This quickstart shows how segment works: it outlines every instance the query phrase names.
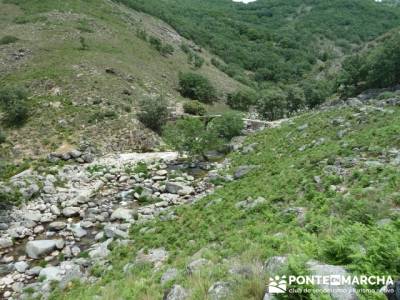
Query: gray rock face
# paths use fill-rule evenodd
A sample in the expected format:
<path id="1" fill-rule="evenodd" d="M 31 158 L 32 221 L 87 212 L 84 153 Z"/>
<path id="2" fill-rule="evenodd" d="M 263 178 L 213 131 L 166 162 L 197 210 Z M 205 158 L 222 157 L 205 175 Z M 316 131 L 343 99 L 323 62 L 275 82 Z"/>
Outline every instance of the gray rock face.
<path id="1" fill-rule="evenodd" d="M 61 263 L 60 267 L 64 274 L 62 276 L 59 285 L 61 289 L 64 289 L 68 284 L 70 282 L 73 280 L 77 280 L 82 279 L 83 275 L 78 265 L 70 261 L 66 261 Z"/>
<path id="2" fill-rule="evenodd" d="M 287 264 L 287 257 L 283 256 L 275 256 L 271 257 L 266 261 L 264 266 L 264 270 L 269 276 L 273 276 L 278 275 L 279 271 Z"/>
<path id="3" fill-rule="evenodd" d="M 100 259 L 104 258 L 108 256 L 110 252 L 110 250 L 108 250 L 108 246 L 112 241 L 112 239 L 110 239 L 102 243 L 94 245 L 93 249 L 90 251 L 89 252 L 89 257 L 93 259 Z"/>
<path id="4" fill-rule="evenodd" d="M 207 265 L 211 262 L 206 259 L 201 258 L 196 260 L 195 260 L 190 263 L 189 264 L 187 267 L 188 273 L 191 274 L 192 274 L 198 271 Z"/>
<path id="5" fill-rule="evenodd" d="M 71 217 L 79 215 L 80 208 L 78 207 L 68 207 L 64 208 L 62 212 L 65 217 Z"/>
<path id="6" fill-rule="evenodd" d="M 241 201 L 235 204 L 235 207 L 239 209 L 252 209 L 256 207 L 266 203 L 267 202 L 265 198 L 261 197 L 257 197 L 259 198 L 253 200 L 252 198 L 242 201 Z"/>
<path id="7" fill-rule="evenodd" d="M 168 252 L 165 249 L 161 248 L 156 248 L 158 249 L 153 249 L 149 250 L 146 254 L 144 251 L 139 251 L 139 252 L 136 258 L 136 261 L 141 262 L 148 262 L 153 263 L 156 267 L 160 266 L 163 262 L 167 260 L 168 256 Z"/>
<path id="8" fill-rule="evenodd" d="M 48 229 L 51 231 L 59 231 L 65 228 L 68 225 L 64 222 L 60 221 L 55 221 L 57 222 L 53 222 L 48 225 Z"/>
<path id="9" fill-rule="evenodd" d="M 163 274 L 161 278 L 161 284 L 164 284 L 175 279 L 178 275 L 178 270 L 174 268 L 170 268 L 164 273 Z"/>
<path id="10" fill-rule="evenodd" d="M 321 284 L 318 288 L 329 290 L 329 295 L 335 300 L 357 300 L 358 298 L 354 285 L 325 285 Z M 312 274 L 322 276 L 336 275 L 343 276 L 347 276 L 350 274 L 341 266 L 336 266 L 323 264 L 315 261 L 308 261 L 307 265 Z"/>
<path id="11" fill-rule="evenodd" d="M 36 276 L 40 274 L 40 272 L 42 269 L 42 267 L 38 266 L 36 266 L 26 271 L 27 274 L 32 276 Z"/>
<path id="12" fill-rule="evenodd" d="M 79 224 L 72 224 L 68 229 L 73 233 L 74 237 L 79 238 L 81 238 L 87 235 L 87 231 L 82 228 L 81 227 Z"/>
<path id="13" fill-rule="evenodd" d="M 29 200 L 30 199 L 39 192 L 40 189 L 38 185 L 34 183 L 26 187 L 20 189 L 20 192 L 24 198 Z"/>
<path id="14" fill-rule="evenodd" d="M 194 190 L 192 187 L 188 186 L 183 183 L 179 182 L 167 182 L 166 185 L 166 191 L 172 194 L 186 195 L 191 194 L 195 191 Z"/>
<path id="15" fill-rule="evenodd" d="M 254 166 L 245 165 L 237 168 L 234 174 L 234 179 L 238 179 L 243 177 L 249 173 L 250 171 L 254 169 Z"/>
<path id="16" fill-rule="evenodd" d="M 28 263 L 25 262 L 25 261 L 22 261 L 15 263 L 14 268 L 15 266 L 16 271 L 20 273 L 25 273 L 25 272 L 29 267 Z"/>
<path id="17" fill-rule="evenodd" d="M 12 246 L 13 246 L 13 242 L 11 238 L 0 238 L 0 249 L 8 248 Z"/>
<path id="18" fill-rule="evenodd" d="M 57 245 L 57 241 L 55 240 L 36 240 L 34 241 L 29 241 L 26 245 L 26 251 L 27 255 L 31 258 L 37 259 L 42 256 L 49 253 L 55 249 Z"/>
<path id="19" fill-rule="evenodd" d="M 127 222 L 131 221 L 133 218 L 133 211 L 129 209 L 123 208 L 118 208 L 112 213 L 111 217 L 111 221 L 120 220 Z"/>
<path id="20" fill-rule="evenodd" d="M 52 205 L 50 208 L 51 213 L 57 216 L 59 216 L 61 213 L 59 209 L 56 205 Z"/>
<path id="21" fill-rule="evenodd" d="M 227 282 L 216 282 L 209 288 L 208 293 L 210 299 L 213 300 L 219 300 L 226 299 L 229 295 L 231 292 L 231 285 Z"/>
<path id="22" fill-rule="evenodd" d="M 38 211 L 28 210 L 30 211 L 25 212 L 24 217 L 25 220 L 27 220 L 35 222 L 39 222 L 41 220 L 42 216 L 42 214 Z"/>
<path id="23" fill-rule="evenodd" d="M 165 293 L 163 300 L 184 300 L 188 298 L 188 296 L 189 296 L 187 292 L 182 286 L 178 285 L 174 285 L 170 290 Z"/>
<path id="24" fill-rule="evenodd" d="M 61 268 L 57 267 L 48 267 L 44 268 L 40 271 L 39 276 L 45 278 L 45 280 L 50 281 L 60 281 L 62 278 L 62 272 Z"/>
<path id="25" fill-rule="evenodd" d="M 104 232 L 107 238 L 121 238 L 126 239 L 129 237 L 128 233 L 117 228 L 117 226 L 111 224 L 104 226 Z"/>

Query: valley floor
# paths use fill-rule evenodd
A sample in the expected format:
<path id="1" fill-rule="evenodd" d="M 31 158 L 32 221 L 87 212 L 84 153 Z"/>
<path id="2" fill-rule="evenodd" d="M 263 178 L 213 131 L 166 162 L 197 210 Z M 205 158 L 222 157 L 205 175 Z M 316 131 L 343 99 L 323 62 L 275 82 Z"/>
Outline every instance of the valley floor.
<path id="1" fill-rule="evenodd" d="M 164 198 L 163 186 L 157 183 L 159 179 L 163 182 L 172 198 L 207 191 L 207 183 L 216 188 L 212 193 L 183 205 L 160 213 L 156 218 L 147 220 L 148 207 L 139 208 L 139 221 L 132 221 L 128 235 L 123 221 L 103 227 L 107 240 L 100 239 L 96 247 L 84 250 L 72 260 L 81 263 L 88 259 L 92 263 L 88 269 L 89 282 L 80 282 L 76 279 L 65 285 L 36 285 L 56 288 L 50 295 L 51 299 L 196 299 L 276 299 L 265 291 L 269 276 L 288 275 L 323 274 L 330 271 L 342 274 L 388 276 L 395 278 L 400 274 L 398 259 L 400 184 L 400 110 L 395 103 L 373 102 L 366 105 L 357 100 L 350 100 L 347 106 L 302 115 L 273 128 L 249 136 L 244 143 L 235 146 L 235 152 L 229 156 L 229 164 L 209 172 L 204 182 L 191 183 L 192 177 L 166 174 L 163 167 L 149 165 L 152 180 L 159 190 L 159 197 Z M 83 205 L 81 209 L 91 212 L 91 205 L 103 207 L 112 219 L 116 210 L 100 200 L 109 197 L 113 203 L 126 203 L 115 192 L 125 185 L 122 174 L 96 168 L 91 171 L 94 177 L 99 173 L 108 187 L 103 195 Z M 305 293 L 292 297 L 304 299 L 385 299 L 380 286 L 366 285 L 345 285 L 349 297 L 344 297 L 335 289 L 328 295 Z M 144 193 L 147 180 L 139 181 L 144 170 L 135 169 L 131 176 L 140 187 L 135 193 Z M 119 218 L 129 218 L 131 210 L 118 212 Z M 108 254 L 93 262 L 90 257 L 99 253 Z M 373 288 L 374 293 L 360 293 L 359 288 Z M 70 223 L 59 232 L 74 232 Z M 35 284 L 24 293 L 36 295 Z M 84 214 L 74 222 L 87 223 Z M 282 294 L 277 299 L 290 299 L 290 294 Z M 137 194 L 137 201 L 149 201 Z M 155 202 L 151 207 L 164 206 Z"/>

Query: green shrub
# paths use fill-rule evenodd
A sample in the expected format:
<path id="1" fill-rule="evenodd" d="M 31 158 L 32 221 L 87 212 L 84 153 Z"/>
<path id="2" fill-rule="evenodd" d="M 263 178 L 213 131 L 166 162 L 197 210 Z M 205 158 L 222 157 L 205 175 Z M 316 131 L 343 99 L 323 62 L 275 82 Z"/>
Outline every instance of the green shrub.
<path id="1" fill-rule="evenodd" d="M 0 129 L 0 145 L 6 142 L 6 136 L 4 132 Z"/>
<path id="2" fill-rule="evenodd" d="M 8 35 L 3 37 L 0 40 L 0 45 L 2 45 L 11 44 L 17 42 L 19 39 L 17 37 Z"/>
<path id="3" fill-rule="evenodd" d="M 388 91 L 384 92 L 383 92 L 379 94 L 378 98 L 379 100 L 383 100 L 397 97 L 398 95 L 396 93 Z"/>
<path id="4" fill-rule="evenodd" d="M 306 103 L 306 105 L 310 108 L 314 108 L 318 106 L 327 100 L 327 99 L 331 94 L 331 88 L 328 82 L 321 80 L 311 80 L 304 83 L 303 86 Z"/>
<path id="5" fill-rule="evenodd" d="M 194 68 L 199 69 L 203 66 L 204 62 L 204 59 L 198 55 L 196 54 L 194 54 L 193 63 Z"/>
<path id="6" fill-rule="evenodd" d="M 306 100 L 304 92 L 301 88 L 295 85 L 291 85 L 293 86 L 289 86 L 286 88 L 287 96 L 287 109 L 289 113 L 297 112 L 298 111 L 302 109 L 306 106 Z"/>
<path id="7" fill-rule="evenodd" d="M 20 193 L 16 191 L 0 191 L 0 209 L 6 209 L 4 208 L 10 205 L 17 205 L 21 204 L 22 200 L 22 197 Z"/>
<path id="8" fill-rule="evenodd" d="M 138 29 L 136 32 L 137 37 L 138 37 L 143 40 L 146 41 L 148 40 L 148 36 L 146 31 L 142 29 Z"/>
<path id="9" fill-rule="evenodd" d="M 256 107 L 259 114 L 264 118 L 270 120 L 276 120 L 285 116 L 286 108 L 287 107 L 286 100 L 287 98 L 283 91 L 279 89 L 270 89 L 268 90 L 264 90 L 261 92 L 261 96 L 257 103 Z"/>
<path id="10" fill-rule="evenodd" d="M 231 108 L 243 111 L 247 111 L 248 110 L 250 106 L 254 105 L 256 102 L 258 97 L 257 93 L 253 90 L 249 89 L 243 89 L 233 93 L 229 94 L 227 98 L 227 103 Z"/>
<path id="11" fill-rule="evenodd" d="M 191 52 L 191 51 L 190 47 L 186 44 L 182 43 L 180 47 L 183 52 L 187 54 Z"/>
<path id="12" fill-rule="evenodd" d="M 152 36 L 149 39 L 149 41 L 150 45 L 158 51 L 161 51 L 162 47 L 162 42 L 159 38 Z"/>
<path id="13" fill-rule="evenodd" d="M 172 55 L 173 54 L 175 49 L 174 48 L 173 46 L 169 44 L 164 44 L 166 45 L 162 45 L 159 51 L 160 51 L 161 54 L 165 56 L 170 55 Z"/>
<path id="14" fill-rule="evenodd" d="M 183 105 L 184 112 L 189 114 L 202 116 L 206 114 L 206 109 L 204 105 L 200 102 L 196 100 L 191 100 L 193 101 L 185 102 Z"/>
<path id="15" fill-rule="evenodd" d="M 82 36 L 81 35 L 79 39 L 80 45 L 79 50 L 88 50 L 89 48 L 89 46 L 86 41 L 84 37 Z"/>
<path id="16" fill-rule="evenodd" d="M 242 131 L 244 128 L 244 122 L 241 115 L 239 113 L 233 112 L 226 112 L 220 117 L 216 118 L 212 121 L 211 125 L 216 132 L 217 132 L 219 136 L 225 139 L 229 140 L 236 136 L 240 135 Z"/>
<path id="17" fill-rule="evenodd" d="M 197 118 L 188 118 L 179 120 L 174 124 L 169 124 L 163 129 L 163 134 L 165 141 L 181 153 L 186 153 L 193 159 L 199 156 L 204 156 L 204 153 L 209 150 L 217 149 L 221 144 L 216 131 L 211 128 L 207 128 L 203 122 Z"/>
<path id="18" fill-rule="evenodd" d="M 7 125 L 12 126 L 19 126 L 24 124 L 28 118 L 30 109 L 28 104 L 28 100 L 27 98 L 28 94 L 26 90 L 22 88 L 18 87 L 12 87 L 10 88 L 4 88 L 0 90 L 0 107 L 3 111 L 5 115 L 4 117 L 4 121 Z"/>
<path id="19" fill-rule="evenodd" d="M 205 77 L 201 75 L 194 73 L 180 73 L 179 78 L 180 92 L 182 96 L 192 99 L 201 101 L 207 103 L 212 103 L 216 98 L 216 91 L 209 80 Z"/>
<path id="20" fill-rule="evenodd" d="M 160 96 L 161 97 L 153 98 L 147 97 L 141 100 L 139 104 L 139 108 L 140 110 L 138 114 L 138 119 L 147 127 L 153 130 L 158 132 L 166 123 L 169 115 L 168 107 L 168 103 L 164 97 Z"/>

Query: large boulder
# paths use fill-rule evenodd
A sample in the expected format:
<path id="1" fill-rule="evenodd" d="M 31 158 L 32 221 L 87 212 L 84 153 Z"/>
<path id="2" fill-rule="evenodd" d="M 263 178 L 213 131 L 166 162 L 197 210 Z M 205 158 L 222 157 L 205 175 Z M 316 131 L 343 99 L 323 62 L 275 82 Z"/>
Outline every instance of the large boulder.
<path id="1" fill-rule="evenodd" d="M 188 186 L 183 183 L 179 182 L 167 182 L 166 185 L 166 191 L 169 193 L 173 194 L 186 195 L 191 194 L 195 191 L 194 190 L 192 187 Z"/>
<path id="2" fill-rule="evenodd" d="M 64 222 L 60 221 L 57 221 L 53 222 L 48 225 L 48 229 L 51 231 L 59 231 L 65 228 L 68 225 Z"/>
<path id="3" fill-rule="evenodd" d="M 188 293 L 182 286 L 178 285 L 174 285 L 170 290 L 166 292 L 163 298 L 163 300 L 184 300 L 188 298 Z"/>
<path id="4" fill-rule="evenodd" d="M 44 255 L 45 255 L 51 252 L 58 247 L 57 246 L 58 241 L 56 240 L 35 240 L 33 241 L 29 241 L 26 245 L 26 254 L 31 258 L 37 259 Z"/>
<path id="5" fill-rule="evenodd" d="M 278 275 L 278 274 L 287 264 L 288 260 L 286 256 L 274 256 L 267 259 L 267 260 L 264 265 L 264 270 L 269 276 L 273 276 Z"/>
<path id="6" fill-rule="evenodd" d="M 121 230 L 116 226 L 112 224 L 108 224 L 103 229 L 106 236 L 106 237 L 111 238 L 117 238 L 128 239 L 129 237 L 128 233 L 125 231 Z"/>
<path id="7" fill-rule="evenodd" d="M 333 300 L 357 300 L 359 299 L 356 292 L 355 287 L 351 284 L 345 284 L 341 285 L 333 284 L 321 284 L 317 287 L 329 291 L 329 294 Z M 342 266 L 337 266 L 324 264 L 316 261 L 308 261 L 307 265 L 312 274 L 318 276 L 328 276 L 333 275 L 337 276 L 346 277 L 350 275 Z"/>
<path id="8" fill-rule="evenodd" d="M 110 252 L 110 251 L 108 248 L 109 245 L 112 241 L 112 239 L 110 239 L 102 243 L 96 244 L 91 248 L 93 249 L 89 251 L 89 257 L 92 259 L 102 259 L 108 256 Z"/>
<path id="9" fill-rule="evenodd" d="M 175 279 L 178 275 L 178 270 L 174 268 L 169 268 L 171 269 L 166 270 L 163 274 L 161 278 L 161 284 L 164 284 Z"/>
<path id="10" fill-rule="evenodd" d="M 0 238 L 0 249 L 8 248 L 12 246 L 13 246 L 13 242 L 11 238 Z"/>
<path id="11" fill-rule="evenodd" d="M 130 222 L 133 218 L 133 211 L 129 209 L 123 208 L 118 208 L 112 213 L 111 217 L 111 221 L 120 220 L 127 222 Z"/>
<path id="12" fill-rule="evenodd" d="M 20 261 L 20 262 L 15 263 L 14 267 L 17 272 L 21 273 L 25 273 L 25 272 L 29 267 L 28 263 L 24 261 Z"/>
<path id="13" fill-rule="evenodd" d="M 187 269 L 187 270 L 189 274 L 193 274 L 199 271 L 200 270 L 204 267 L 210 264 L 210 261 L 206 259 L 202 258 L 194 260 L 188 264 Z"/>
<path id="14" fill-rule="evenodd" d="M 209 299 L 214 300 L 218 300 L 227 299 L 231 293 L 232 291 L 232 287 L 230 283 L 228 282 L 216 282 L 209 288 L 208 293 Z"/>
<path id="15" fill-rule="evenodd" d="M 64 208 L 62 212 L 65 217 L 71 217 L 79 215 L 80 209 L 79 207 L 68 207 Z"/>
<path id="16" fill-rule="evenodd" d="M 42 269 L 39 274 L 39 277 L 41 277 L 45 279 L 47 281 L 61 281 L 63 273 L 63 272 L 60 267 L 56 267 L 50 266 L 52 267 L 47 267 Z"/>
<path id="17" fill-rule="evenodd" d="M 156 249 L 151 249 L 146 253 L 142 250 L 138 252 L 136 259 L 137 262 L 148 262 L 154 264 L 155 268 L 161 266 L 163 262 L 167 260 L 168 256 L 168 252 L 163 248 L 158 248 Z"/>
<path id="18" fill-rule="evenodd" d="M 41 220 L 42 216 L 42 215 L 39 211 L 31 210 L 27 210 L 29 211 L 25 211 L 23 216 L 24 220 L 32 221 L 35 222 L 39 222 Z"/>
<path id="19" fill-rule="evenodd" d="M 239 166 L 235 171 L 234 175 L 234 179 L 239 179 L 243 177 L 248 174 L 248 173 L 254 169 L 254 166 L 246 165 L 242 165 L 244 166 Z"/>

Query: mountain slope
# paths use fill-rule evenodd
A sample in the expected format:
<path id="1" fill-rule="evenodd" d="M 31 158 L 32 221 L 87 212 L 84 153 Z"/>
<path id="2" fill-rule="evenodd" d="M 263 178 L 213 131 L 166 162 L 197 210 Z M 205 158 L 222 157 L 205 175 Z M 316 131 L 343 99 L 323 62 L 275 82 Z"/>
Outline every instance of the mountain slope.
<path id="1" fill-rule="evenodd" d="M 0 86 L 13 85 L 25 85 L 31 93 L 32 112 L 28 124 L 19 129 L 5 128 L 7 143 L 0 145 L 0 154 L 2 158 L 19 159 L 26 157 L 40 157 L 54 150 L 64 143 L 79 144 L 83 139 L 107 151 L 138 150 L 151 148 L 157 145 L 157 136 L 143 128 L 135 119 L 136 102 L 146 96 L 163 95 L 171 102 L 171 106 L 184 100 L 177 91 L 178 73 L 192 70 L 186 54 L 179 48 L 183 42 L 199 50 L 199 47 L 178 35 L 170 26 L 152 17 L 109 1 L 82 1 L 78 0 L 62 1 L 0 1 L 0 39 L 6 36 L 16 37 L 17 41 L 0 45 Z M 197 72 L 206 75 L 218 88 L 221 96 L 237 88 L 239 84 L 210 64 L 211 56 L 205 50 L 199 54 L 206 62 Z M 171 55 L 162 55 L 150 43 L 139 36 L 137 32 L 145 33 L 150 37 L 159 38 L 164 45 L 169 44 L 175 49 Z"/>
<path id="2" fill-rule="evenodd" d="M 167 213 L 154 221 L 134 224 L 131 229 L 132 244 L 128 246 L 115 246 L 110 258 L 112 269 L 99 265 L 94 267 L 92 274 L 99 277 L 99 282 L 90 286 L 75 283 L 69 292 L 56 292 L 52 299 L 116 299 L 161 299 L 174 283 L 182 286 L 191 299 L 212 299 L 212 285 L 217 282 L 227 293 L 222 299 L 263 299 L 268 276 L 280 274 L 293 275 L 307 275 L 306 261 L 316 260 L 329 265 L 342 266 L 354 275 L 390 275 L 395 278 L 400 275 L 399 252 L 399 199 L 400 173 L 398 168 L 400 161 L 400 111 L 398 107 L 375 107 L 384 103 L 371 101 L 372 105 L 363 106 L 358 100 L 351 105 L 303 115 L 283 124 L 281 128 L 269 129 L 246 139 L 247 150 L 232 155 L 231 173 L 244 164 L 254 166 L 251 172 L 232 182 L 225 183 L 211 195 L 191 205 L 177 208 L 173 214 Z M 163 247 L 168 252 L 169 258 L 154 268 L 151 262 L 139 264 L 137 257 Z M 331 299 L 328 295 L 302 293 L 301 295 L 280 294 L 279 299 Z M 359 294 L 360 299 L 385 299 L 384 295 L 378 291 L 382 286 L 359 285 L 358 288 L 372 288 L 378 292 Z M 160 277 L 171 268 L 176 269 L 177 275 L 170 281 L 160 284 Z M 284 257 L 289 258 L 289 266 L 279 270 L 279 261 L 286 261 Z M 271 267 L 263 262 L 278 256 Z"/>
<path id="3" fill-rule="evenodd" d="M 298 81 L 325 69 L 330 74 L 331 63 L 335 63 L 337 58 L 368 41 L 399 25 L 400 10 L 372 0 L 358 0 L 354 1 L 338 0 L 327 1 L 317 0 L 294 0 L 290 1 L 272 0 L 261 0 L 245 5 L 226 0 L 217 1 L 209 0 L 204 1 L 186 0 L 181 1 L 173 0 L 164 1 L 156 0 L 120 0 L 118 1 L 161 18 L 173 26 L 183 35 L 192 39 L 220 56 L 229 65 L 222 67 L 227 73 L 249 83 L 253 81 L 262 82 L 268 81 L 284 83 Z"/>

